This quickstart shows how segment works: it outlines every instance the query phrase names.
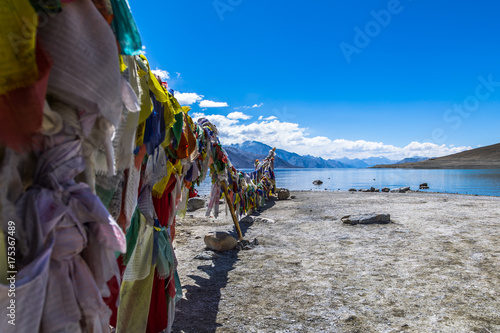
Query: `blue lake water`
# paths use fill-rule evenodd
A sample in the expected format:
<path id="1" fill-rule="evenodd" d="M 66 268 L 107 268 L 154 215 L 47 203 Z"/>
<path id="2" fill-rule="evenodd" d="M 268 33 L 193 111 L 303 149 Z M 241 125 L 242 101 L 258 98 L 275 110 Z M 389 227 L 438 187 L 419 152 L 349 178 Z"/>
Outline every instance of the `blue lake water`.
<path id="1" fill-rule="evenodd" d="M 418 190 L 420 183 L 428 183 L 430 189 L 421 191 L 500 196 L 500 169 L 490 170 L 425 170 L 403 169 L 341 169 L 275 169 L 277 187 L 287 188 L 291 190 L 311 190 L 346 191 L 351 188 L 360 189 L 374 187 L 380 189 L 384 187 L 393 188 L 408 186 L 413 190 Z M 208 194 L 210 190 L 210 180 L 208 176 L 206 181 L 197 188 L 200 194 Z M 322 180 L 323 184 L 319 186 L 311 184 L 316 179 Z M 252 171 L 247 168 L 240 171 Z"/>

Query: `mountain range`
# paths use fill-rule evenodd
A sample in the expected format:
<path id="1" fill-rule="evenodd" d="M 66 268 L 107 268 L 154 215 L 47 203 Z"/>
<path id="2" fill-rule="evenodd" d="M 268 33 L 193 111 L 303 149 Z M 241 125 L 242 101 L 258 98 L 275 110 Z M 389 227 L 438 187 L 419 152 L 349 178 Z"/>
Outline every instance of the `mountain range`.
<path id="1" fill-rule="evenodd" d="M 326 159 L 309 155 L 301 155 L 281 149 L 276 149 L 275 167 L 278 168 L 368 168 L 376 165 L 413 162 L 428 159 L 424 157 L 411 158 L 400 161 L 391 160 L 384 157 L 372 157 L 364 159 L 355 159 L 343 158 L 338 160 Z M 224 146 L 224 148 L 234 166 L 238 168 L 253 168 L 255 159 L 262 159 L 267 156 L 272 147 L 257 141 L 246 141 L 246 142 Z"/>

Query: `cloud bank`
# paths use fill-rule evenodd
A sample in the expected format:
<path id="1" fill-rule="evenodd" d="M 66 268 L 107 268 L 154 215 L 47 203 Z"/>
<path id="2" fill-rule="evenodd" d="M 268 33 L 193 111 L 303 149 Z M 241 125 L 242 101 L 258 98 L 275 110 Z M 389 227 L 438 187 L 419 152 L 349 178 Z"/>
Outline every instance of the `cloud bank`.
<path id="1" fill-rule="evenodd" d="M 353 141 L 342 139 L 333 139 L 323 136 L 310 137 L 306 128 L 301 127 L 296 123 L 278 120 L 274 115 L 266 118 L 261 116 L 258 121 L 241 123 L 240 120 L 248 120 L 252 117 L 241 112 L 232 112 L 226 116 L 222 115 L 208 115 L 204 113 L 193 113 L 194 120 L 204 116 L 216 125 L 220 133 L 221 143 L 225 145 L 240 143 L 247 141 L 257 141 L 303 155 L 310 155 L 330 159 L 336 159 L 344 157 L 352 158 L 385 157 L 396 160 L 416 156 L 438 157 L 456 153 L 473 148 L 469 146 L 456 147 L 426 142 L 412 142 L 403 147 L 399 147 L 381 142 L 374 142 L 362 140 Z"/>

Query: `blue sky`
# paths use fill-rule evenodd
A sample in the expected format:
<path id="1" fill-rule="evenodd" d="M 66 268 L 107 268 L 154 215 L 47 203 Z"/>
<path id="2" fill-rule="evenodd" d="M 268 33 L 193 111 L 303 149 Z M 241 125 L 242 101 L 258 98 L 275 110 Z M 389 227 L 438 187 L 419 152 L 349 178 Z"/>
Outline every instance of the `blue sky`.
<path id="1" fill-rule="evenodd" d="M 492 0 L 479 1 L 379 0 L 306 1 L 262 0 L 187 0 L 179 1 L 157 0 L 129 0 L 133 14 L 137 22 L 151 67 L 169 72 L 168 82 L 182 104 L 192 106 L 191 116 L 206 116 L 219 126 L 223 144 L 255 140 L 295 152 L 328 158 L 382 156 L 397 158 L 412 156 L 438 156 L 499 142 L 500 108 L 500 23 L 498 19 L 500 3 Z"/>

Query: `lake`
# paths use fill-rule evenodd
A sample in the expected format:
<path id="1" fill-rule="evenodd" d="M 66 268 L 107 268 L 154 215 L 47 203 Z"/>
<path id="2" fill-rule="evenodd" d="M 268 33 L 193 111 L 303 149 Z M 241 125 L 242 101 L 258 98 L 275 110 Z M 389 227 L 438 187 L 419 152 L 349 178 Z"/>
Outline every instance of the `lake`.
<path id="1" fill-rule="evenodd" d="M 447 170 L 387 169 L 362 169 L 341 168 L 337 169 L 275 169 L 277 186 L 294 190 L 348 191 L 351 188 L 360 189 L 373 187 L 382 189 L 383 187 L 394 188 L 410 186 L 412 190 L 418 190 L 421 183 L 428 183 L 430 189 L 421 191 L 500 196 L 500 169 L 490 170 Z M 207 176 L 206 181 L 197 188 L 200 194 L 208 194 L 210 190 L 210 180 Z M 322 185 L 318 186 L 311 184 L 316 179 L 324 181 Z M 240 169 L 247 172 L 253 170 L 247 169 Z"/>

